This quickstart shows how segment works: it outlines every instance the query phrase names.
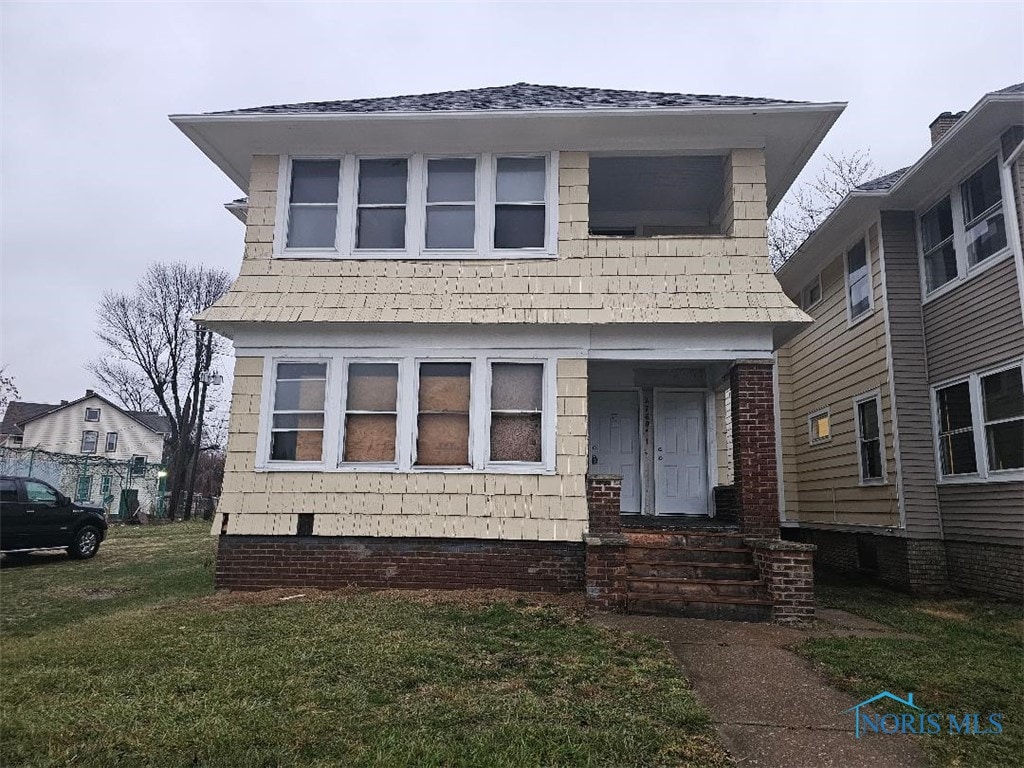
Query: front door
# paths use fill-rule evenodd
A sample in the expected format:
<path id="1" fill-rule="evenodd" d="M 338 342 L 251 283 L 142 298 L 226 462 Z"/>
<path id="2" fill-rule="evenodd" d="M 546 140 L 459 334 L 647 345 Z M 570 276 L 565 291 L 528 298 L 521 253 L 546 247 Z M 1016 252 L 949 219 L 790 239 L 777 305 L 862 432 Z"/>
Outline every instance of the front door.
<path id="1" fill-rule="evenodd" d="M 623 513 L 639 513 L 641 509 L 639 399 L 639 394 L 634 391 L 618 392 L 591 392 L 589 405 L 590 409 L 589 433 L 590 449 L 590 472 L 594 474 L 614 474 L 622 476 L 621 509 Z"/>
<path id="2" fill-rule="evenodd" d="M 705 407 L 705 394 L 701 392 L 685 392 L 655 389 L 654 398 L 654 461 L 655 511 L 659 514 L 708 514 L 708 470 L 706 444 Z"/>

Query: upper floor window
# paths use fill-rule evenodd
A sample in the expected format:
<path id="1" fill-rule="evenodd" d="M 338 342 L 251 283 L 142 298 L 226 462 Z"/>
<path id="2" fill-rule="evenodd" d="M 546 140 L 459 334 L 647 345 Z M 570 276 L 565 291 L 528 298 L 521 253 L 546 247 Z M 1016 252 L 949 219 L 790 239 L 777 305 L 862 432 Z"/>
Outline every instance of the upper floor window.
<path id="1" fill-rule="evenodd" d="M 1024 375 L 1021 365 L 1016 364 L 1006 368 L 982 374 L 971 374 L 966 379 L 935 389 L 936 427 L 940 473 L 942 477 L 970 476 L 984 479 L 1012 471 L 1015 478 L 1024 467 Z"/>
<path id="2" fill-rule="evenodd" d="M 82 437 L 81 441 L 80 452 L 84 454 L 91 454 L 96 452 L 98 440 L 98 432 L 94 430 L 87 430 L 82 432 Z"/>
<path id="3" fill-rule="evenodd" d="M 801 290 L 800 299 L 800 305 L 802 309 L 807 310 L 819 303 L 822 298 L 822 288 L 819 274 Z"/>
<path id="4" fill-rule="evenodd" d="M 85 415 L 84 420 L 87 422 L 98 422 L 100 419 L 101 408 L 91 408 L 87 407 L 85 410 Z"/>
<path id="5" fill-rule="evenodd" d="M 920 241 L 924 265 L 924 287 L 927 294 L 966 276 L 970 269 L 998 254 L 1005 252 L 1008 246 L 998 159 L 994 157 L 977 170 L 919 218 Z"/>
<path id="6" fill-rule="evenodd" d="M 425 254 L 433 258 L 454 258 L 470 254 L 488 256 L 548 256 L 557 254 L 557 152 L 549 155 L 521 156 L 426 157 L 421 155 L 397 158 L 367 158 L 348 156 L 338 159 L 292 159 L 281 166 L 288 181 L 289 199 L 281 201 L 278 220 L 284 235 L 279 236 L 275 253 L 281 256 L 314 257 L 403 258 Z"/>
<path id="7" fill-rule="evenodd" d="M 865 240 L 862 239 L 846 253 L 846 282 L 847 288 L 849 317 L 851 321 L 858 319 L 871 309 L 871 291 L 869 263 Z"/>
<path id="8" fill-rule="evenodd" d="M 287 234 L 287 248 L 331 248 L 335 246 L 339 191 L 340 162 L 336 160 L 293 160 L 291 170 L 291 182 L 288 211 Z"/>
<path id="9" fill-rule="evenodd" d="M 107 432 L 105 442 L 105 452 L 113 452 L 117 450 L 118 436 L 118 432 Z"/>

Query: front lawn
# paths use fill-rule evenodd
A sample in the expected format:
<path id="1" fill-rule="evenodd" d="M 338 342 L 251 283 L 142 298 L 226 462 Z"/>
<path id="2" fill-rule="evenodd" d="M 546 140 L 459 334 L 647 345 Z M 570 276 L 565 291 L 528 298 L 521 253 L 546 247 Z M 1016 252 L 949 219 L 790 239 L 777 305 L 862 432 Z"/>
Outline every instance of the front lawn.
<path id="1" fill-rule="evenodd" d="M 819 587 L 815 588 L 820 606 L 841 608 L 892 627 L 907 636 L 871 638 L 821 638 L 808 641 L 796 650 L 820 664 L 835 682 L 863 699 L 887 689 L 901 696 L 913 691 L 915 702 L 930 712 L 956 713 L 971 712 L 1003 712 L 1004 731 L 1003 735 L 949 736 L 924 735 L 918 740 L 934 765 L 946 766 L 1019 766 L 1024 749 L 1024 613 L 1020 606 L 966 599 L 928 600 L 870 587 Z"/>
<path id="2" fill-rule="evenodd" d="M 26 567 L 3 568 L 0 595 L 3 611 L 0 759 L 1 765 L 214 765 L 219 766 L 414 765 L 519 766 L 562 765 L 726 765 L 708 720 L 663 646 L 654 640 L 593 628 L 572 606 L 535 604 L 511 595 L 496 599 L 393 593 L 291 597 L 291 593 L 210 597 L 210 544 L 203 526 L 174 526 L 116 531 L 94 560 L 81 563 L 51 558 Z"/>

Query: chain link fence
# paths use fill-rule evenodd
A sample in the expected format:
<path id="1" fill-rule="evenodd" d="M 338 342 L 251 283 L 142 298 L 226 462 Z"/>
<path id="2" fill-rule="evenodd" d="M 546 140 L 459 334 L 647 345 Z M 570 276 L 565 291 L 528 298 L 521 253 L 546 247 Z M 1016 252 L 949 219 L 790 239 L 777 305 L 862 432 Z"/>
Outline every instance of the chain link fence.
<path id="1" fill-rule="evenodd" d="M 76 501 L 103 507 L 112 518 L 128 519 L 137 510 L 152 517 L 166 517 L 166 473 L 164 465 L 148 463 L 142 456 L 129 460 L 113 460 L 102 456 L 65 454 L 30 448 L 5 447 L 0 447 L 0 474 L 35 478 L 46 482 Z"/>

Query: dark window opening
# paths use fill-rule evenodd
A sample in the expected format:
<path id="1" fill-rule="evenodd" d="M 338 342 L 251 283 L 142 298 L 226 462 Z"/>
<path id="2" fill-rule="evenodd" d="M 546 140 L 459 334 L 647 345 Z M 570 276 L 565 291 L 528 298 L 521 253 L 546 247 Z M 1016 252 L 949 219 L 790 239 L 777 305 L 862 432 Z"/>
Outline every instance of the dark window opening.
<path id="1" fill-rule="evenodd" d="M 313 535 L 314 525 L 314 519 L 315 515 L 312 513 L 298 513 L 297 531 L 297 535 L 307 537 Z"/>
<path id="2" fill-rule="evenodd" d="M 724 158 L 717 156 L 636 156 L 608 157 L 592 156 L 590 161 L 589 194 L 589 226 L 591 235 L 639 237 L 724 234 L 725 192 Z"/>

